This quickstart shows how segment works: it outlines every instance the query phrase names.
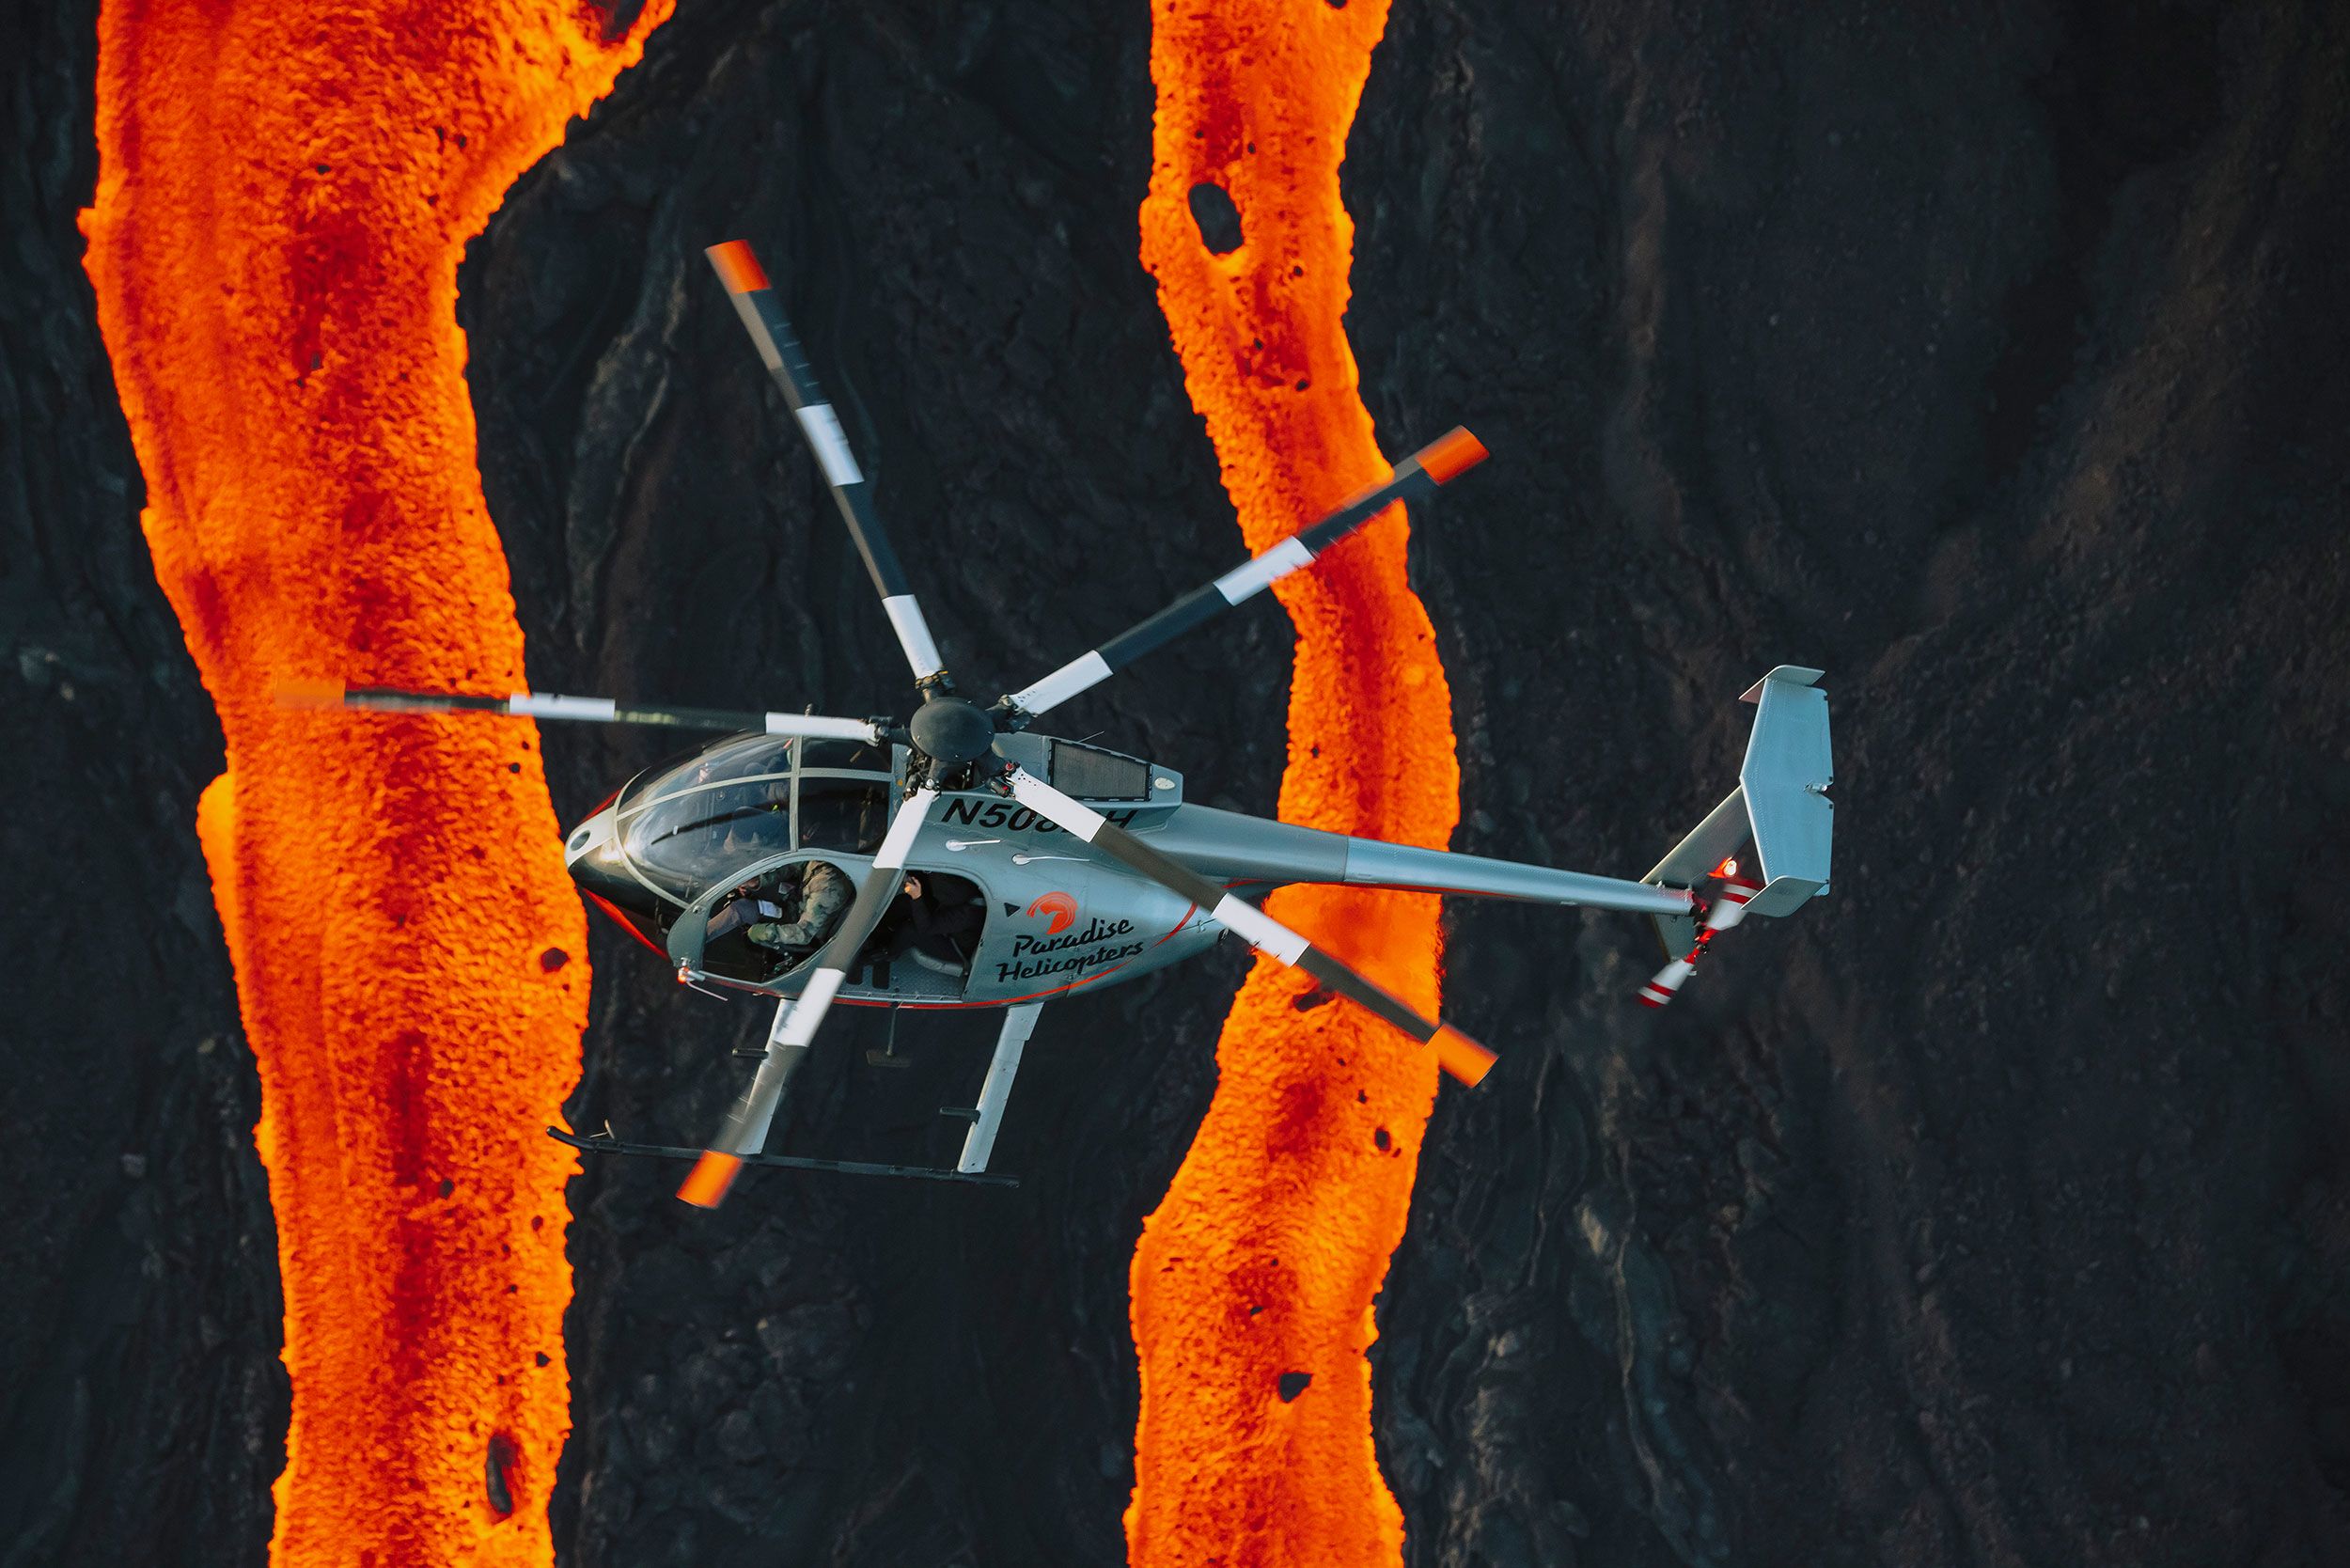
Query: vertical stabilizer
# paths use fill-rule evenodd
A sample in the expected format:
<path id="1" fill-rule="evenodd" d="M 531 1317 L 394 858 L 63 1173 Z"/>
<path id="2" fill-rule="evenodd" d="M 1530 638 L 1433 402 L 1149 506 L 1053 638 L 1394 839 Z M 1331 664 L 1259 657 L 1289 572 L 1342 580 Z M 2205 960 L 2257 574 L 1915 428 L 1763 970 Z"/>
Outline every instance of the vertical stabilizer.
<path id="1" fill-rule="evenodd" d="M 1815 686 L 1823 671 L 1801 666 L 1776 666 L 1742 697 L 1758 708 L 1737 786 L 1641 880 L 1652 885 L 1697 890 L 1709 899 L 1731 881 L 1752 886 L 1751 898 L 1741 894 L 1742 914 L 1785 916 L 1828 886 L 1834 811 L 1826 794 L 1833 778 L 1826 697 Z M 1700 914 L 1656 916 L 1659 935 L 1668 954 L 1680 962 L 1699 945 Z"/>
<path id="2" fill-rule="evenodd" d="M 1822 670 L 1781 665 L 1743 696 L 1759 706 L 1740 777 L 1762 885 L 1748 912 L 1760 916 L 1786 915 L 1828 886 L 1834 809 L 1825 793 L 1833 780 L 1827 701 L 1816 685 Z"/>

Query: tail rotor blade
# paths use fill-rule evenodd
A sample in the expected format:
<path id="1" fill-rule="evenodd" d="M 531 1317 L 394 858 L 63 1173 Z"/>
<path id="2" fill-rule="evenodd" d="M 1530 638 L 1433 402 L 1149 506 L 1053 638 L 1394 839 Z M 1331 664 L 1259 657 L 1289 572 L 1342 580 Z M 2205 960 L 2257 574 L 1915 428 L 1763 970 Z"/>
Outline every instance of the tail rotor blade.
<path id="1" fill-rule="evenodd" d="M 782 713 L 622 704 L 612 698 L 522 693 L 502 697 L 415 691 L 386 687 L 346 687 L 333 681 L 286 680 L 276 683 L 277 704 L 289 708 L 406 713 L 478 713 L 530 718 L 721 731 L 760 731 L 778 735 L 885 743 L 889 727 L 882 721 Z"/>
<path id="2" fill-rule="evenodd" d="M 780 388 L 815 453 L 919 685 L 944 676 L 944 666 L 920 607 L 870 499 L 870 489 L 852 452 L 836 414 L 795 336 L 766 274 L 746 241 L 735 240 L 709 248 L 705 253 L 727 290 L 762 361 Z"/>
<path id="3" fill-rule="evenodd" d="M 1742 880 L 1725 880 L 1718 889 L 1711 910 L 1689 952 L 1669 962 L 1640 988 L 1639 998 L 1645 1007 L 1660 1008 L 1668 1004 L 1692 974 L 1717 933 L 1733 928 L 1744 919 L 1747 905 L 1759 888 Z"/>
<path id="4" fill-rule="evenodd" d="M 1157 648 L 1241 604 L 1291 572 L 1306 567 L 1333 545 L 1395 503 L 1422 501 L 1488 455 L 1485 447 L 1465 428 L 1458 427 L 1399 463 L 1390 478 L 1361 491 L 1328 514 L 1023 690 L 1009 695 L 1006 703 L 1033 718 L 1088 689 Z"/>
<path id="5" fill-rule="evenodd" d="M 1091 808 L 1015 767 L 1008 777 L 1012 793 L 1024 805 L 1082 840 L 1097 846 L 1135 870 L 1186 899 L 1258 949 L 1286 965 L 1303 969 L 1324 986 L 1361 1005 L 1415 1040 L 1434 1045 L 1442 1068 L 1464 1084 L 1475 1086 L 1497 1059 L 1493 1052 L 1452 1026 L 1429 1018 L 1267 915 L 1165 855 Z"/>
<path id="6" fill-rule="evenodd" d="M 905 861 L 938 796 L 934 789 L 924 787 L 909 796 L 891 823 L 848 913 L 814 960 L 811 979 L 786 1014 L 779 1013 L 760 1078 L 768 1077 L 767 1067 L 782 1058 L 804 1058 L 837 995 L 901 884 Z M 680 1199 L 697 1207 L 715 1208 L 723 1200 L 743 1163 L 742 1139 L 755 1123 L 761 1141 L 782 1087 L 799 1063 L 776 1067 L 774 1095 L 762 1108 L 757 1101 L 759 1080 L 694 1168 L 679 1192 Z"/>

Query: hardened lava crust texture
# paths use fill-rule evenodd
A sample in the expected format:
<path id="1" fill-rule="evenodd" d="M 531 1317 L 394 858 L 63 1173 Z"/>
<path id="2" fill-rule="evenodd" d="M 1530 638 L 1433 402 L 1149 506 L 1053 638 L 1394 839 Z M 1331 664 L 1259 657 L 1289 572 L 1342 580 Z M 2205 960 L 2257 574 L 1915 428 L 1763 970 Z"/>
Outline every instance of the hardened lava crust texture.
<path id="1" fill-rule="evenodd" d="M 262 1090 L 257 1135 L 276 1235 L 291 1404 L 269 1554 L 274 1568 L 406 1563 L 523 1567 L 551 1560 L 546 1510 L 571 1419 L 561 1320 L 571 1298 L 564 1189 L 576 1163 L 540 1132 L 575 1087 L 588 990 L 583 914 L 564 874 L 540 756 L 529 726 L 346 722 L 274 699 L 290 680 L 515 689 L 524 672 L 504 557 L 470 459 L 477 443 L 455 307 L 458 260 L 509 186 L 641 50 L 643 38 L 566 0 L 505 0 L 454 13 L 433 5 L 203 7 L 168 0 L 107 0 L 98 16 L 97 185 L 80 222 L 100 326 L 148 494 L 141 520 L 158 577 L 223 726 L 227 767 L 202 792 L 196 822 Z"/>
<path id="2" fill-rule="evenodd" d="M 1465 422 L 1495 457 L 1412 523 L 1409 574 L 1434 625 L 1459 746 L 1461 848 L 1636 875 L 1729 787 L 1746 729 L 1736 693 L 1778 661 L 1831 672 L 1841 819 L 1834 892 L 1795 920 L 1745 927 L 1664 1014 L 1631 1001 L 1655 949 L 1636 921 L 1456 902 L 1444 916 L 1445 1007 L 1503 1058 L 1478 1092 L 1440 1091 L 1371 1350 L 1374 1449 L 1414 1565 L 2330 1564 L 2350 1542 L 2350 1074 L 2336 842 L 2350 799 L 2350 558 L 2339 432 L 2350 425 L 2350 23 L 2322 6 L 1905 7 L 1396 2 L 1373 55 L 1340 180 L 1355 230 L 1346 335 L 1385 453 Z M 834 391 L 958 673 L 991 690 L 1026 681 L 1230 564 L 1238 532 L 1137 242 L 1152 161 L 1150 12 L 1077 4 L 706 4 L 665 22 L 631 75 L 511 191 L 459 274 L 483 491 L 509 561 L 534 686 L 863 713 L 901 705 L 901 663 L 827 501 L 697 251 L 753 238 Z M 143 494 L 96 331 L 73 215 L 93 193 L 91 9 L 29 17 L 1 61 L 0 230 L 0 734 L 9 776 L 9 1136 L 0 1139 L 0 1533 L 23 1563 L 261 1561 L 286 1419 L 272 1221 L 251 1138 L 258 1095 L 191 823 L 221 741 L 136 532 Z M 572 1434 L 553 1492 L 555 1547 L 575 1563 L 1120 1561 L 1139 1401 L 1127 1269 L 1214 1090 L 1213 1044 L 1247 965 L 1230 953 L 1148 985 L 1046 1010 L 998 1149 L 1014 1194 L 757 1177 L 716 1216 L 682 1213 L 666 1172 L 594 1167 L 570 1187 Z M 1290 625 L 1264 604 L 1055 713 L 1057 728 L 1182 767 L 1197 799 L 1269 810 L 1285 768 Z M 595 985 L 574 1122 L 681 1140 L 715 1122 L 759 1016 L 678 989 L 642 951 L 591 927 Z M 911 1071 L 867 1069 L 883 1022 L 860 1016 L 811 1072 L 781 1135 L 807 1152 L 939 1159 L 985 1057 L 985 1020 L 903 1021 Z M 547 733 L 556 817 L 572 820 L 658 748 L 634 737 Z M 1189 203 L 1210 255 L 1242 255 L 1253 220 L 1240 186 Z"/>

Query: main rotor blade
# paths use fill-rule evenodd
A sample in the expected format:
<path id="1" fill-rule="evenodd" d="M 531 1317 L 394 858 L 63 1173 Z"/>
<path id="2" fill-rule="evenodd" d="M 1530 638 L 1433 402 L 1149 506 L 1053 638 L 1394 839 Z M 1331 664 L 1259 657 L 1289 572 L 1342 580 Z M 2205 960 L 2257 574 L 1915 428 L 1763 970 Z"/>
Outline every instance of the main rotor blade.
<path id="1" fill-rule="evenodd" d="M 905 860 L 937 797 L 936 790 L 927 787 L 916 791 L 902 805 L 887 831 L 849 912 L 816 958 L 814 974 L 771 1036 L 768 1062 L 807 1050 L 863 946 L 880 921 L 901 881 Z M 766 1118 L 774 1114 L 772 1098 L 763 1107 L 747 1095 L 716 1140 L 709 1146 L 679 1191 L 681 1200 L 699 1207 L 715 1208 L 723 1200 L 743 1164 L 741 1141 L 746 1128 L 756 1123 L 763 1139 Z M 772 1093 L 779 1097 L 791 1068 L 777 1068 Z M 760 1079 L 769 1077 L 763 1062 Z M 760 1092 L 757 1079 L 751 1095 Z"/>
<path id="2" fill-rule="evenodd" d="M 944 666 L 924 617 L 871 502 L 870 487 L 856 463 L 835 413 L 791 327 L 768 278 L 746 241 L 735 240 L 708 248 L 705 253 L 725 286 L 763 362 L 783 393 L 822 468 L 847 526 L 883 602 L 883 605 L 919 684 L 944 673 Z"/>
<path id="3" fill-rule="evenodd" d="M 274 687 L 279 706 L 301 709 L 337 709 L 404 713 L 479 713 L 534 718 L 723 731 L 755 731 L 815 739 L 840 739 L 884 744 L 889 732 L 885 722 L 784 713 L 619 704 L 612 698 L 520 693 L 502 698 L 474 695 L 424 692 L 384 687 L 347 687 L 334 681 L 282 680 Z"/>
<path id="4" fill-rule="evenodd" d="M 1418 1042 L 1434 1043 L 1442 1068 L 1466 1086 L 1479 1083 L 1497 1058 L 1490 1050 L 1450 1025 L 1430 1019 L 1272 917 L 1168 857 L 1088 807 L 1016 767 L 1010 774 L 1010 788 L 1020 803 L 1088 843 L 1095 844 L 1135 870 L 1185 898 L 1258 950 L 1287 965 L 1303 969 L 1324 986 L 1356 1002 Z"/>
<path id="5" fill-rule="evenodd" d="M 807 1045 L 791 1046 L 784 1043 L 788 1022 L 796 1003 L 788 998 L 779 1002 L 767 1036 L 766 1050 L 752 1081 L 731 1105 L 715 1146 L 739 1157 L 761 1153 L 775 1115 L 790 1082 L 810 1054 Z"/>
<path id="6" fill-rule="evenodd" d="M 1157 648 L 1249 599 L 1278 579 L 1308 565 L 1334 544 L 1398 501 L 1423 501 L 1489 454 L 1466 428 L 1458 427 L 1399 463 L 1390 478 L 1360 492 L 1328 514 L 1036 682 L 1005 699 L 1023 713 L 1036 716 L 1088 689 Z"/>

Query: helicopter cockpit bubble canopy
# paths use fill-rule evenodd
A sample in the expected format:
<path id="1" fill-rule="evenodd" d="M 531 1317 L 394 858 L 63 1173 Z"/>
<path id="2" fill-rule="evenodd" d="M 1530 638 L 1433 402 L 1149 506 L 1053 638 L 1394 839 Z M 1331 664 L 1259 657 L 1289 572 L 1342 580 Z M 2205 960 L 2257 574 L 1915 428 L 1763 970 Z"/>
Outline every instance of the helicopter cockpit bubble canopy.
<path id="1" fill-rule="evenodd" d="M 631 781 L 605 808 L 576 828 L 567 842 L 572 872 L 588 891 L 629 908 L 649 893 L 680 909 L 741 869 L 805 845 L 864 853 L 877 848 L 887 826 L 894 759 L 891 747 L 849 741 L 791 740 L 756 734 L 732 737 Z"/>

